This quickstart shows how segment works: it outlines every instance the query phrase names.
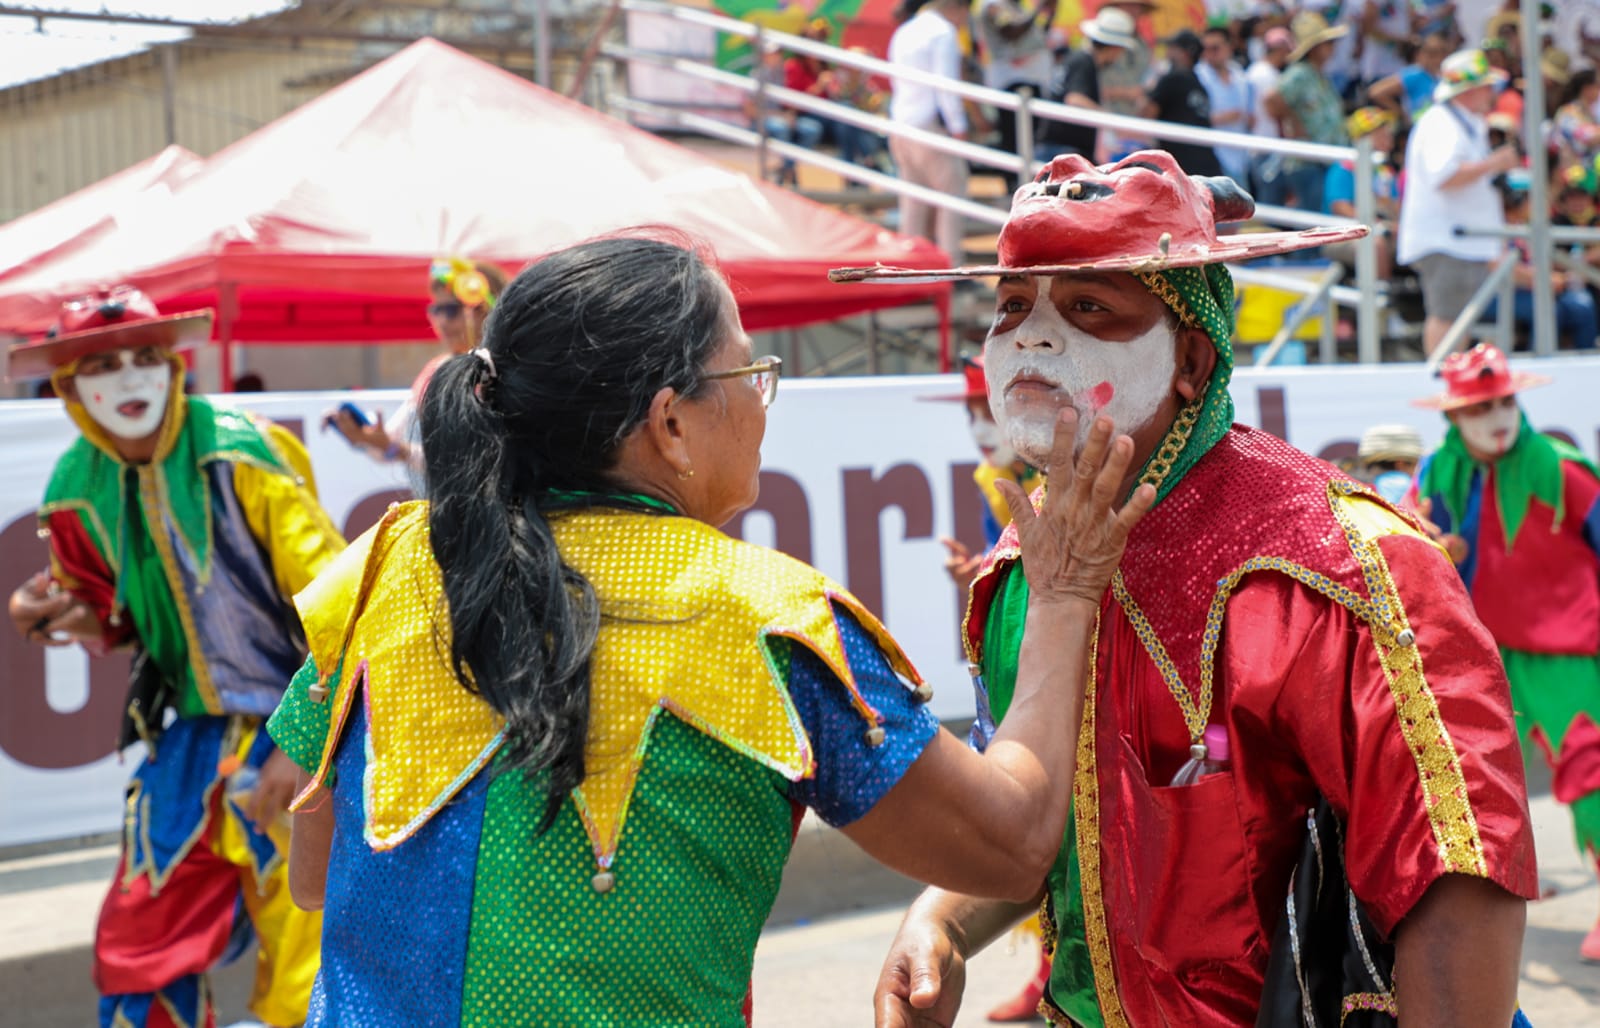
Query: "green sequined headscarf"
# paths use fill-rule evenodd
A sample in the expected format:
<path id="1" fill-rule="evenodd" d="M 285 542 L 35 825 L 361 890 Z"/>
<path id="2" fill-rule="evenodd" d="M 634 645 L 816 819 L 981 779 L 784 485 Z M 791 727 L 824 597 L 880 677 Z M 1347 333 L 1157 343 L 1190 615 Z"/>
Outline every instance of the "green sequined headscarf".
<path id="1" fill-rule="evenodd" d="M 1228 388 L 1234 366 L 1231 341 L 1235 322 L 1235 295 L 1231 276 L 1223 264 L 1178 268 L 1157 272 L 1136 272 L 1135 277 L 1177 314 L 1182 325 L 1203 328 L 1215 346 L 1217 361 L 1207 388 L 1198 400 L 1201 406 L 1190 433 L 1168 471 L 1158 485 L 1157 501 L 1165 497 L 1195 463 L 1225 435 L 1234 421 L 1234 406 Z M 1153 454 L 1145 467 L 1158 458 Z"/>

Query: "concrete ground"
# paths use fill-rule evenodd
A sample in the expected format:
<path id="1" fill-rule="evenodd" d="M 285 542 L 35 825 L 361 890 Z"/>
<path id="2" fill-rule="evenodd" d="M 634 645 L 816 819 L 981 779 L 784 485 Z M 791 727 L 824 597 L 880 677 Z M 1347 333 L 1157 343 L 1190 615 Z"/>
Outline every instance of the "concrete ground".
<path id="1" fill-rule="evenodd" d="M 870 1024 L 870 997 L 880 964 L 915 885 L 874 865 L 846 838 L 811 820 L 802 830 L 780 897 L 756 955 L 754 988 L 756 1023 L 763 1028 L 827 1028 Z M 0 1026 L 7 1028 L 76 1028 L 92 1023 L 95 998 L 89 978 L 91 934 L 96 910 L 116 860 L 115 847 L 104 843 L 0 860 Z M 1600 911 L 1600 887 L 1575 854 L 1566 812 L 1545 795 L 1532 802 L 1542 876 L 1561 891 L 1553 898 L 1530 906 L 1521 994 L 1522 1005 L 1538 1027 L 1600 1025 L 1600 967 L 1579 962 L 1577 945 Z M 962 1026 L 984 1025 L 983 1013 L 1020 987 L 1035 965 L 1031 943 L 1001 943 L 979 956 L 971 966 Z M 244 960 L 213 975 L 222 1025 L 244 1017 L 251 961 Z"/>

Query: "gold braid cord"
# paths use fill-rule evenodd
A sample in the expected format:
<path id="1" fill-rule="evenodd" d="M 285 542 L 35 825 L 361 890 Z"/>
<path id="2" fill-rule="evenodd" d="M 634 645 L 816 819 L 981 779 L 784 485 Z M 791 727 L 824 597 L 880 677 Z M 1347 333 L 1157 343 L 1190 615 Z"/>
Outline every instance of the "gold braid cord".
<path id="1" fill-rule="evenodd" d="M 1181 411 L 1156 451 L 1147 463 L 1139 482 L 1159 489 L 1187 444 L 1205 403 L 1207 389 L 1203 388 Z"/>
<path id="2" fill-rule="evenodd" d="M 1188 327 L 1204 327 L 1187 301 L 1163 274 L 1158 272 L 1134 272 L 1135 276 L 1153 293 L 1178 315 L 1181 323 Z"/>

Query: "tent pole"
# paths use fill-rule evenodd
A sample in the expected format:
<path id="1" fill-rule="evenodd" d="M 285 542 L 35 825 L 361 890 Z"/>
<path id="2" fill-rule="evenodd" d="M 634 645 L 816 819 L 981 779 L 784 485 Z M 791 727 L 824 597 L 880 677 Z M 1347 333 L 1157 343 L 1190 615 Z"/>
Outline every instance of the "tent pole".
<path id="1" fill-rule="evenodd" d="M 219 287 L 218 297 L 219 315 L 219 341 L 220 351 L 219 372 L 221 380 L 219 392 L 230 394 L 233 390 L 233 341 L 237 304 L 237 294 L 236 285 L 232 283 L 222 283 Z"/>
<path id="2" fill-rule="evenodd" d="M 938 295 L 934 302 L 939 318 L 939 372 L 944 373 L 950 372 L 952 367 L 951 346 L 952 333 L 951 316 L 951 298 L 953 290 L 947 288 Z"/>

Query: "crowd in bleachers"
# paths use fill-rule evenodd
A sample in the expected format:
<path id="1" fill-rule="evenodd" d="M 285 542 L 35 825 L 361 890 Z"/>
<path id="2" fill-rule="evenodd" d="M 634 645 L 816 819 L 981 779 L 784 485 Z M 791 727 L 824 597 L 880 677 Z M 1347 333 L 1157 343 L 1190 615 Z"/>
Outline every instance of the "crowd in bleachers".
<path id="1" fill-rule="evenodd" d="M 1456 228 L 1494 230 L 1527 217 L 1529 139 L 1524 129 L 1524 98 L 1532 75 L 1540 77 L 1545 105 L 1538 141 L 1548 149 L 1552 214 L 1557 225 L 1595 224 L 1600 178 L 1600 40 L 1580 31 L 1558 31 L 1560 8 L 1547 4 L 1538 27 L 1538 67 L 1524 68 L 1523 25 L 1514 0 L 1470 18 L 1449 0 L 1208 0 L 1209 22 L 1162 36 L 1155 32 L 1151 0 L 1106 0 L 1076 25 L 1064 25 L 1053 0 L 902 0 L 887 58 L 897 64 L 1079 107 L 1185 125 L 1340 145 L 1368 138 L 1379 161 L 1374 180 L 1380 281 L 1417 266 L 1427 310 L 1426 342 L 1431 348 L 1466 302 L 1459 286 L 1505 246 L 1499 239 L 1462 242 Z M 1038 160 L 1075 152 L 1101 164 L 1150 145 L 1168 149 L 1191 174 L 1226 174 L 1248 188 L 1260 203 L 1344 217 L 1356 216 L 1356 173 L 1351 161 L 1330 165 L 1232 146 L 1208 146 L 1040 118 L 1033 124 L 1033 153 Z M 920 83 L 876 79 L 805 56 L 778 52 L 756 72 L 775 84 L 846 102 L 900 123 L 1015 152 L 1020 142 L 1015 112 L 960 101 Z M 811 147 L 833 142 L 842 157 L 948 193 L 965 193 L 969 171 L 990 171 L 943 152 L 802 112 L 771 108 L 767 132 Z M 1596 291 L 1578 277 L 1559 272 L 1554 283 L 1564 345 L 1593 347 Z M 1460 162 L 1408 177 L 1407 154 L 1413 132 L 1436 107 L 1465 127 L 1458 133 L 1437 114 L 1431 138 L 1463 145 Z M 959 251 L 960 219 L 914 201 L 902 204 L 901 228 Z M 1526 268 L 1517 269 L 1517 320 L 1531 321 L 1531 282 Z M 1493 216 L 1455 226 L 1435 219 L 1475 204 Z M 1407 209 L 1435 220 L 1408 245 L 1404 235 Z M 806 29 L 807 38 L 829 42 L 838 28 L 819 18 Z M 1472 157 L 1472 191 L 1454 174 Z M 1435 253 L 1473 265 L 1440 269 Z M 1600 267 L 1600 245 L 1576 251 Z M 779 178 L 794 183 L 793 163 L 783 164 Z M 1327 255 L 1353 265 L 1353 249 Z"/>

